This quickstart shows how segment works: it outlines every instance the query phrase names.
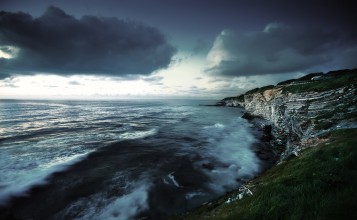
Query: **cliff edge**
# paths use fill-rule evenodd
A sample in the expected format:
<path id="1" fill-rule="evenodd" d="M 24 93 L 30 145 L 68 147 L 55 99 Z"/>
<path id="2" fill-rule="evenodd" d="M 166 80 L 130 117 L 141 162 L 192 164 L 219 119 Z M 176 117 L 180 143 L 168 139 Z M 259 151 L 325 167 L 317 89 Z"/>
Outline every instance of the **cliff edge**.
<path id="1" fill-rule="evenodd" d="M 268 120 L 273 126 L 272 133 L 276 137 L 273 144 L 276 148 L 277 152 L 281 155 L 280 159 L 282 160 L 293 154 L 296 155 L 313 141 L 321 134 L 335 130 L 347 128 L 357 128 L 357 69 L 349 70 L 332 71 L 325 74 L 321 73 L 312 73 L 298 79 L 285 81 L 277 84 L 276 86 L 268 86 L 251 90 L 242 95 L 226 98 L 220 102 L 225 106 L 242 107 L 250 114 L 256 116 L 260 116 Z"/>

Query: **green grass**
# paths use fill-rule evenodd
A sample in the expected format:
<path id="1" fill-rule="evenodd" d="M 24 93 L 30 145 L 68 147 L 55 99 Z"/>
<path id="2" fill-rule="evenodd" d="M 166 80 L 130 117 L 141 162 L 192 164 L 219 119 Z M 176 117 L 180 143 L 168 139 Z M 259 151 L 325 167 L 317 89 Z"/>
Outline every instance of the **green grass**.
<path id="1" fill-rule="evenodd" d="M 315 147 L 305 150 L 301 155 L 272 168 L 260 177 L 252 181 L 254 195 L 245 197 L 241 200 L 237 200 L 228 204 L 224 202 L 228 197 L 232 197 L 238 192 L 234 192 L 208 205 L 203 206 L 187 215 L 179 216 L 176 219 L 357 219 L 357 129 L 347 129 L 333 132 L 327 135 L 328 141 Z"/>
<path id="2" fill-rule="evenodd" d="M 276 86 L 273 85 L 270 85 L 266 86 L 258 88 L 253 89 L 246 92 L 245 95 L 256 93 L 263 93 L 265 90 L 272 89 Z"/>
<path id="3" fill-rule="evenodd" d="M 317 130 L 326 130 L 332 127 L 335 124 L 331 121 L 327 121 L 325 120 L 323 121 L 319 121 L 319 122 L 315 124 L 314 129 Z"/>
<path id="4" fill-rule="evenodd" d="M 331 72 L 321 77 L 321 79 L 314 81 L 307 81 L 303 84 L 289 85 L 283 88 L 283 93 L 290 93 L 313 92 L 321 92 L 339 88 L 357 83 L 357 70 L 353 69 L 355 70 L 344 70 Z"/>
<path id="5" fill-rule="evenodd" d="M 313 73 L 307 74 L 307 75 L 297 79 L 292 79 L 284 81 L 278 83 L 277 85 L 285 85 L 295 82 L 295 83 L 298 82 L 308 81 L 312 79 L 311 78 L 318 76 L 322 76 L 324 74 L 321 72 L 317 73 Z"/>

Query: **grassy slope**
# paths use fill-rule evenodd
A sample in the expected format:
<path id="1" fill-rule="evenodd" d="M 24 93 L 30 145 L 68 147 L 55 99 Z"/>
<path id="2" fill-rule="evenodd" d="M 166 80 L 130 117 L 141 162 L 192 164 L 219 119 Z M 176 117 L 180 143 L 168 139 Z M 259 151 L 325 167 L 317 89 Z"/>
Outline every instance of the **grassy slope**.
<path id="1" fill-rule="evenodd" d="M 309 148 L 300 156 L 292 159 L 272 168 L 260 177 L 252 181 L 252 186 L 253 196 L 246 196 L 241 200 L 236 200 L 230 203 L 224 203 L 228 199 L 236 196 L 239 192 L 237 191 L 231 193 L 208 205 L 203 206 L 186 215 L 178 216 L 177 219 L 357 219 L 357 129 L 345 129 L 328 134 L 328 141 L 313 148 Z"/>
<path id="2" fill-rule="evenodd" d="M 315 81 L 312 81 L 303 77 L 294 81 L 298 82 L 296 83 L 301 83 L 303 84 L 289 85 L 283 88 L 283 92 L 285 93 L 289 92 L 293 93 L 306 92 L 320 92 L 339 88 L 353 84 L 357 84 L 357 69 L 352 69 L 354 70 L 346 70 L 336 71 L 330 72 L 325 75 L 324 75 L 319 79 Z"/>

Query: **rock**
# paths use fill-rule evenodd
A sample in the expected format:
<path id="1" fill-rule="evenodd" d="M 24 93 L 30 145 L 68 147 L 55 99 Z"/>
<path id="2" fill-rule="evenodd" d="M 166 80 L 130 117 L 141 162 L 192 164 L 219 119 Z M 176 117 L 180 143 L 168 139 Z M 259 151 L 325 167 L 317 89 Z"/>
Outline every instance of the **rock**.
<path id="1" fill-rule="evenodd" d="M 263 134 L 261 138 L 262 141 L 268 142 L 272 140 L 273 139 L 272 132 L 272 125 L 264 125 L 263 130 Z"/>
<path id="2" fill-rule="evenodd" d="M 247 119 L 249 121 L 253 120 L 253 119 L 256 117 L 251 114 L 246 112 L 246 113 L 243 114 L 242 118 Z"/>

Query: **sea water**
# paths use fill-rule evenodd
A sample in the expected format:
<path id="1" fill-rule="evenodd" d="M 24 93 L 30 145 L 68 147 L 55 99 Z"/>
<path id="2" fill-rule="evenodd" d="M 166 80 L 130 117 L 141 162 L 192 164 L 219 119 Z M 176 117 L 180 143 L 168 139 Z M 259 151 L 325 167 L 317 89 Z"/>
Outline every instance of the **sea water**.
<path id="1" fill-rule="evenodd" d="M 252 150 L 252 145 L 257 142 L 250 124 L 241 118 L 242 110 L 235 108 L 207 107 L 199 104 L 210 104 L 214 102 L 194 100 L 148 100 L 144 101 L 132 100 L 110 101 L 34 101 L 0 100 L 0 208 L 15 217 L 41 219 L 131 219 L 142 216 L 151 219 L 159 219 L 172 214 L 186 211 L 238 187 L 243 179 L 251 178 L 260 171 L 261 163 Z"/>

